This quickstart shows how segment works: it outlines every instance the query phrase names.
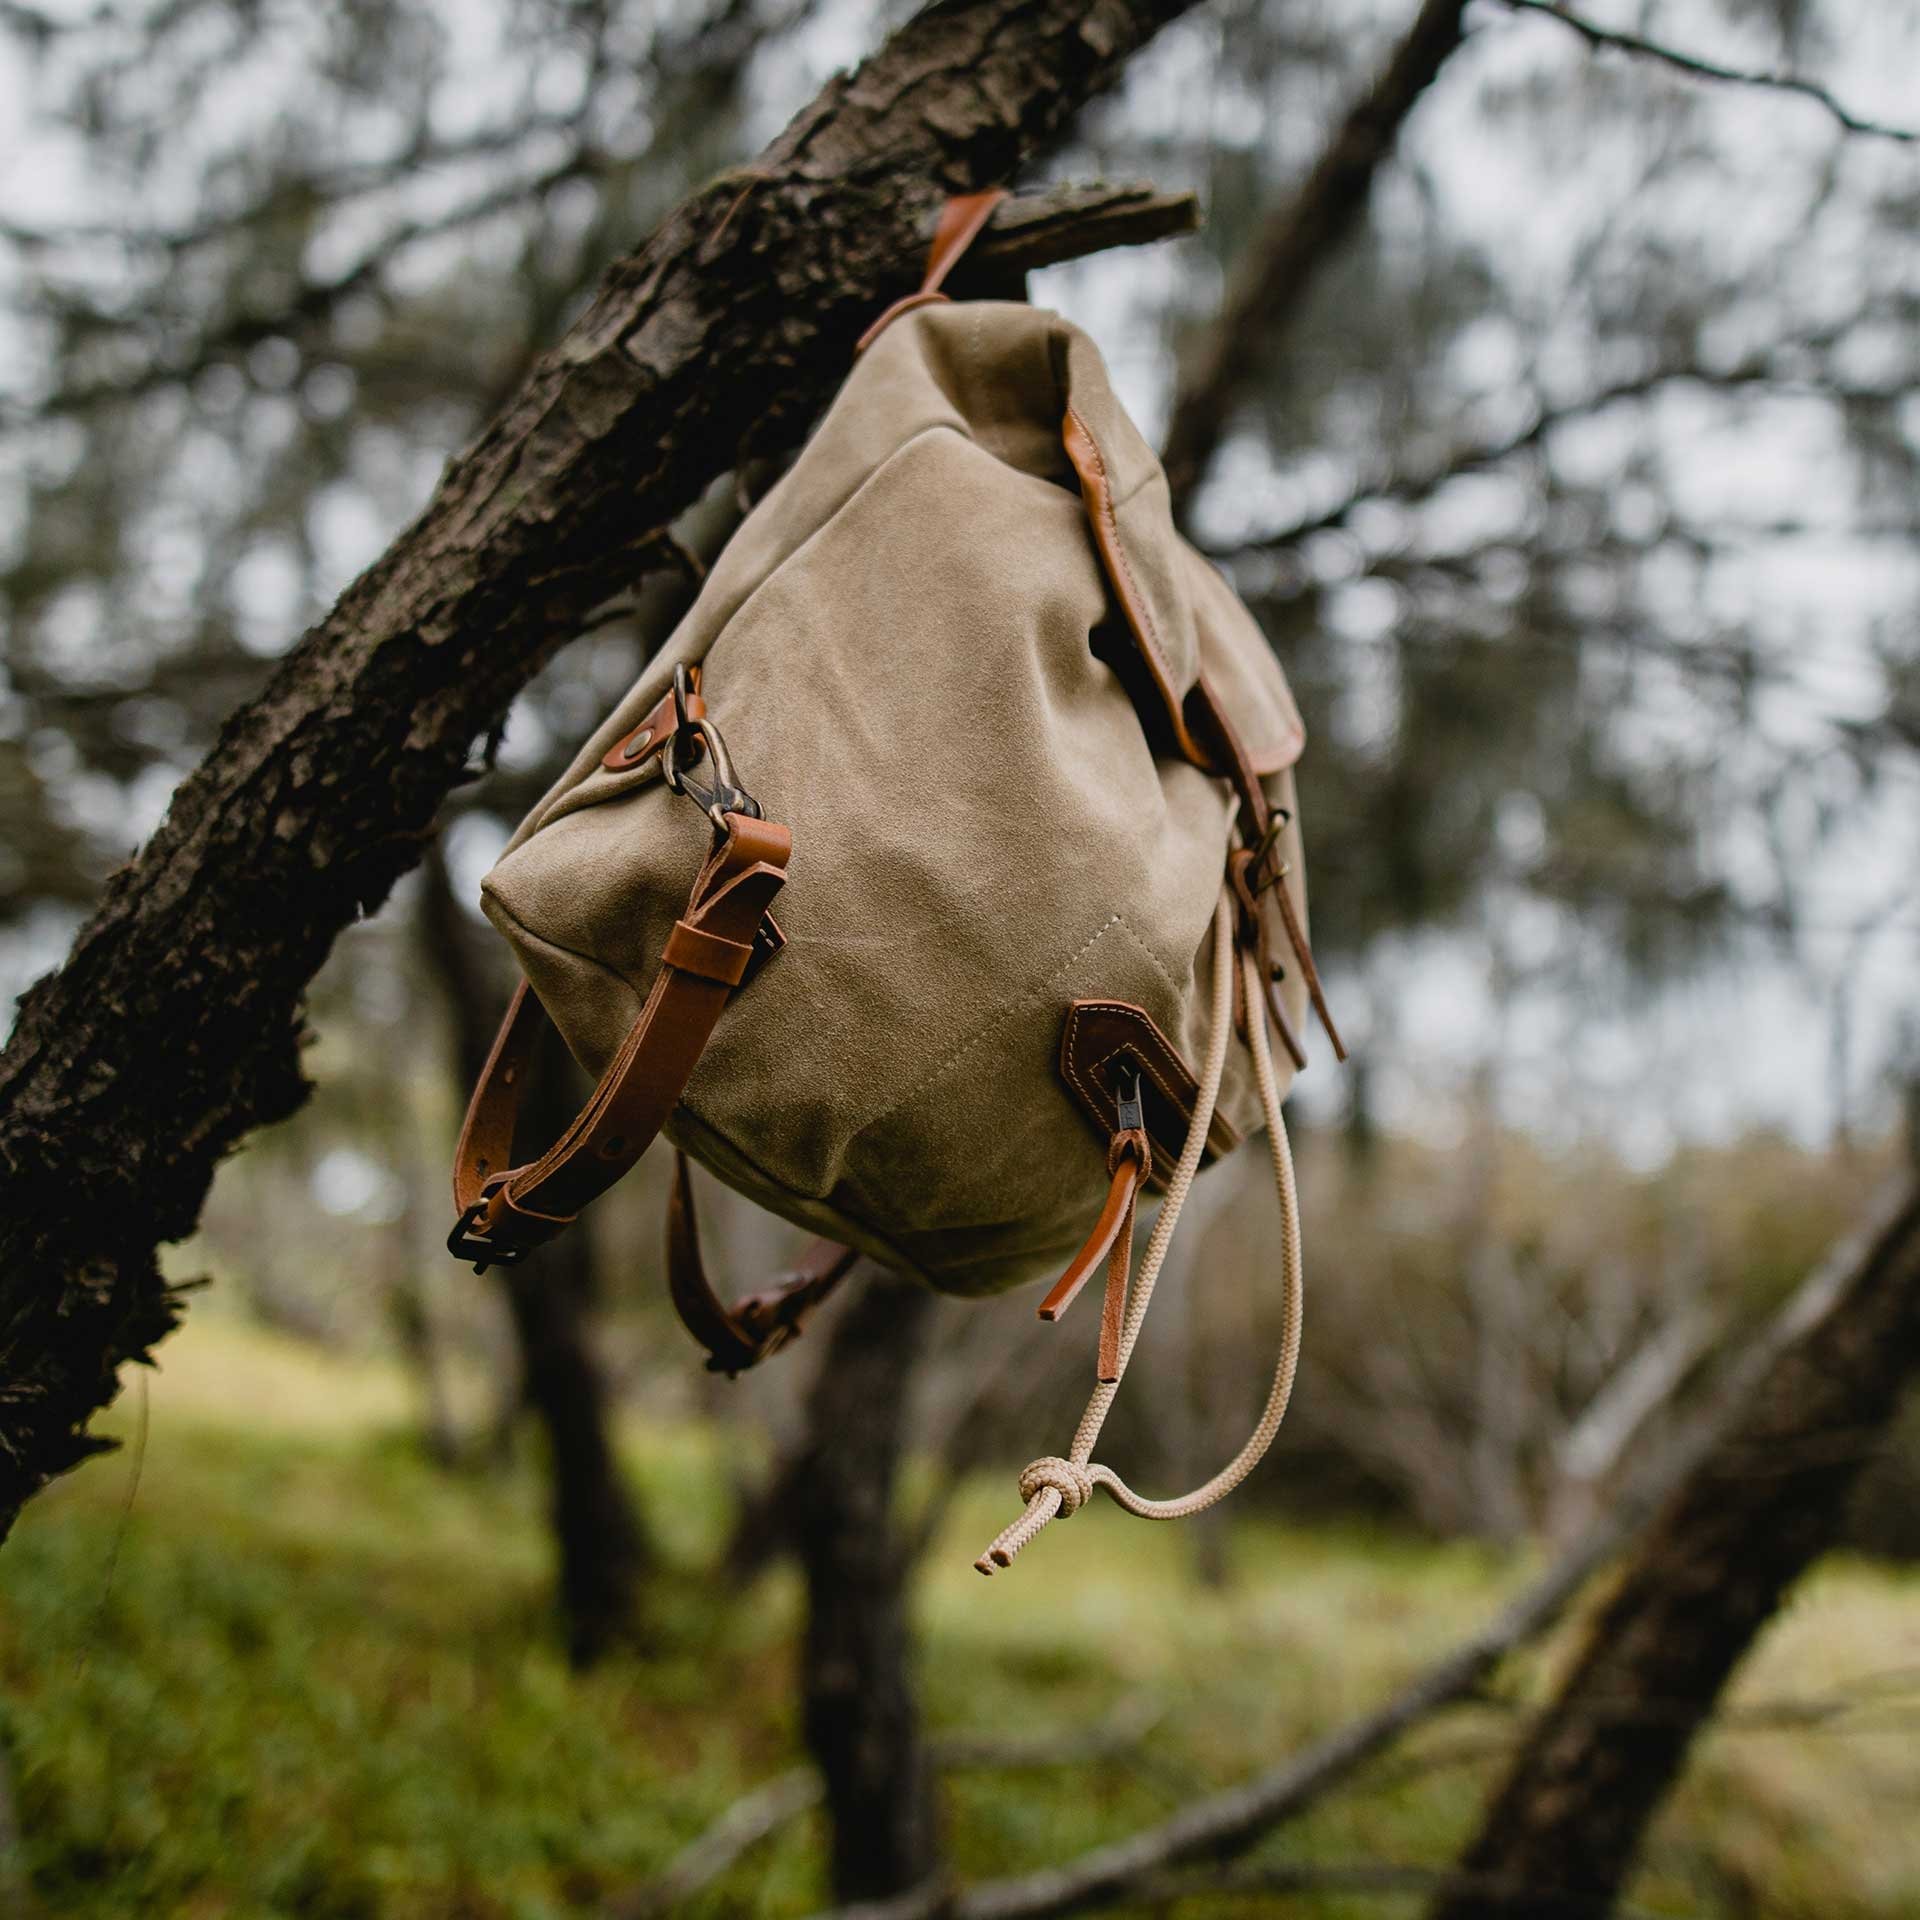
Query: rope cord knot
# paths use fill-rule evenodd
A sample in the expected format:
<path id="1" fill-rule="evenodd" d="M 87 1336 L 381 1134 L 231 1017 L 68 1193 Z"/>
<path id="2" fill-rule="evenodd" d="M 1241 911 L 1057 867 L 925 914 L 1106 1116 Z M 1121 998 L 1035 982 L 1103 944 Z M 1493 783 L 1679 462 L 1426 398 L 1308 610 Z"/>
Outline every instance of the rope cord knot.
<path id="1" fill-rule="evenodd" d="M 1074 1437 L 1070 1457 L 1044 1456 L 1026 1466 L 1018 1482 L 1025 1509 L 973 1564 L 984 1575 L 1003 1569 L 1056 1517 L 1069 1517 L 1087 1503 L 1096 1484 L 1104 1486 L 1123 1510 L 1146 1519 L 1184 1518 L 1215 1504 L 1244 1480 L 1268 1450 L 1287 1408 L 1299 1352 L 1303 1295 L 1298 1204 L 1266 1018 L 1251 1015 L 1265 1004 L 1257 954 L 1235 949 L 1232 896 L 1224 895 L 1215 914 L 1211 1032 L 1186 1137 L 1139 1271 L 1127 1279 L 1120 1326 L 1110 1362 L 1104 1321 L 1099 1381 Z M 1176 1499 L 1152 1500 L 1135 1493 L 1110 1467 L 1088 1464 L 1140 1331 L 1168 1245 L 1200 1163 L 1218 1099 L 1233 1020 L 1236 979 L 1250 1013 L 1246 1034 L 1266 1125 L 1281 1214 L 1282 1344 L 1263 1412 L 1240 1453 L 1203 1485 Z M 1125 1137 L 1110 1150 L 1116 1163 Z"/>
<path id="2" fill-rule="evenodd" d="M 1059 1518 L 1072 1517 L 1092 1497 L 1094 1482 L 1089 1470 L 1074 1461 L 1058 1456 L 1044 1456 L 1030 1463 L 1021 1473 L 1018 1484 L 1019 1495 L 1023 1502 L 1030 1502 L 1045 1489 L 1051 1488 L 1060 1498 Z"/>

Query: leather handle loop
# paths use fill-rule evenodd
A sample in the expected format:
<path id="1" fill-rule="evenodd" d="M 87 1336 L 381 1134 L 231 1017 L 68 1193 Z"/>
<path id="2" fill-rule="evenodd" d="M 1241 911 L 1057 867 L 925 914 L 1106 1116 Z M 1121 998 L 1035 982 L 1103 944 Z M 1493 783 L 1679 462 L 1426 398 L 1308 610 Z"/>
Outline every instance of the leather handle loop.
<path id="1" fill-rule="evenodd" d="M 976 193 L 948 197 L 930 246 L 921 291 L 934 294 L 940 290 L 953 269 L 982 232 L 1007 190 L 994 186 Z"/>
<path id="2" fill-rule="evenodd" d="M 950 196 L 944 206 L 929 250 L 921 287 L 889 305 L 864 331 L 855 345 L 855 357 L 864 352 L 895 319 L 918 307 L 947 301 L 948 296 L 941 290 L 950 273 L 988 223 L 998 203 L 1005 197 L 1005 189 L 997 187 L 970 194 Z"/>
<path id="3" fill-rule="evenodd" d="M 472 1096 L 455 1158 L 454 1197 L 458 1215 L 448 1249 L 483 1271 L 490 1264 L 512 1265 L 572 1221 L 586 1204 L 613 1185 L 643 1155 L 680 1099 L 724 1008 L 743 979 L 754 947 L 777 941 L 766 910 L 784 883 L 792 836 L 781 824 L 730 813 L 723 816 L 725 831 L 698 875 L 641 1012 L 583 1108 L 560 1138 L 533 1162 L 512 1166 L 515 1124 L 533 1050 L 548 1015 L 525 982 L 521 982 Z"/>

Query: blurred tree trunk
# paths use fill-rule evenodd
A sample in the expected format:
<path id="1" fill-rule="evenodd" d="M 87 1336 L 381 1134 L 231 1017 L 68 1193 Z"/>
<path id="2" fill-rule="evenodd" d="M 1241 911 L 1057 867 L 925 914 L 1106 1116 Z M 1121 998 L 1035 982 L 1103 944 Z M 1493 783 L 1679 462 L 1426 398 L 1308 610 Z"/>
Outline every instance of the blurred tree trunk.
<path id="1" fill-rule="evenodd" d="M 1435 1902 L 1430 1920 L 1518 1920 L 1609 1908 L 1627 1877 L 1645 1828 L 1669 1790 L 1732 1670 L 1800 1575 L 1834 1542 L 1845 1520 L 1849 1489 L 1883 1440 L 1920 1353 L 1920 1190 L 1910 1191 L 1860 1250 L 1846 1254 L 1799 1337 L 1780 1352 L 1748 1406 L 1655 1522 L 1587 1636 L 1584 1653 L 1526 1739 L 1460 1867 L 1478 1890 Z"/>
<path id="2" fill-rule="evenodd" d="M 599 604 L 633 586 L 678 514 L 743 457 L 793 445 L 836 385 L 866 321 L 913 285 L 943 194 L 1003 181 L 1046 145 L 1187 0 L 952 0 L 913 15 L 858 72 L 835 76 L 752 166 L 719 177 L 673 212 L 641 250 L 618 263 L 564 338 L 444 477 L 428 505 L 281 663 L 266 691 L 234 713 L 142 852 L 116 874 L 62 967 L 24 996 L 0 1077 L 0 1534 L 39 1487 L 101 1448 L 87 1424 L 116 1395 L 121 1365 L 148 1356 L 182 1310 L 154 1255 L 195 1227 L 214 1169 L 250 1129 L 290 1115 L 307 1097 L 299 1062 L 302 997 L 340 931 L 375 909 L 413 863 L 475 740 L 497 725 L 517 691 Z M 1172 230 L 1117 205 L 1115 192 L 1066 189 L 1003 210 L 982 245 L 1031 266 Z"/>
<path id="3" fill-rule="evenodd" d="M 407 1208 L 382 1236 L 380 1256 L 389 1324 L 402 1356 L 420 1386 L 423 1444 L 428 1458 L 446 1469 L 458 1465 L 462 1448 L 446 1368 L 434 1329 L 427 1288 L 419 1266 L 418 1199 L 410 1180 Z"/>
<path id="4" fill-rule="evenodd" d="M 546 1443 L 560 1592 L 570 1651 L 577 1665 L 591 1664 L 631 1627 L 650 1554 L 638 1516 L 620 1475 L 605 1384 L 591 1347 L 587 1315 L 594 1295 L 591 1235 L 580 1229 L 558 1237 L 518 1267 L 496 1269 L 515 1331 L 522 1403 L 536 1416 Z M 446 1000 L 461 1103 L 479 1076 L 494 1035 L 495 995 L 471 948 L 474 937 L 454 897 L 439 842 L 433 844 L 423 868 L 421 946 Z M 543 1141 L 560 1137 L 579 1107 L 562 1045 L 551 1032 L 535 1060 L 526 1090 L 525 1124 Z"/>
<path id="5" fill-rule="evenodd" d="M 869 1273 L 835 1318 L 807 1405 L 807 1445 L 786 1480 L 791 1532 L 804 1570 L 808 1601 L 802 1680 L 805 1738 L 823 1776 L 832 1825 L 833 1893 L 842 1901 L 885 1898 L 925 1883 L 937 1866 L 938 1842 L 932 1779 L 911 1677 L 906 1593 L 912 1560 L 896 1524 L 894 1510 L 910 1383 L 936 1304 L 929 1290 Z"/>

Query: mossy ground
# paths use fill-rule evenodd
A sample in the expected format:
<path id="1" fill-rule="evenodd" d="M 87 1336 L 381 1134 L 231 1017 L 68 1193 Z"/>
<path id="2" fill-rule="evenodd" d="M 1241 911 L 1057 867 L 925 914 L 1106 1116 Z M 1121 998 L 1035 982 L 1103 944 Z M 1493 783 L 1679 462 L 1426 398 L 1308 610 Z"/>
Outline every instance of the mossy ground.
<path id="1" fill-rule="evenodd" d="M 173 1342 L 149 1389 L 146 1447 L 92 1465 L 35 1503 L 0 1557 L 0 1725 L 36 1893 L 50 1915 L 308 1916 L 308 1920 L 508 1920 L 589 1912 L 658 1869 L 736 1797 L 799 1758 L 792 1693 L 796 1592 L 778 1575 L 743 1593 L 719 1593 L 708 1567 L 725 1525 L 725 1472 L 716 1435 L 696 1430 L 631 1434 L 632 1471 L 672 1562 L 653 1584 L 643 1650 L 573 1675 L 553 1631 L 539 1481 L 529 1469 L 474 1476 L 434 1468 L 410 1441 L 401 1382 L 205 1316 Z M 944 1789 L 953 1856 L 968 1878 L 1055 1862 L 1259 1768 L 1370 1704 L 1488 1613 L 1528 1567 L 1479 1550 L 1240 1517 L 1222 1589 L 1196 1585 L 1188 1539 L 1093 1508 L 989 1585 L 968 1564 L 1005 1515 L 1006 1488 L 968 1488 L 930 1557 L 919 1592 L 926 1711 L 936 1729 L 1033 1735 L 1151 1700 L 1161 1717 L 1139 1748 L 1072 1769 L 954 1773 Z M 1671 1914 L 1890 1916 L 1920 1913 L 1920 1575 L 1837 1561 L 1805 1586 L 1740 1677 L 1740 1722 L 1712 1736 L 1650 1843 L 1635 1902 Z M 1547 1648 L 1502 1675 L 1499 1700 L 1449 1715 L 1269 1844 L 1292 1861 L 1445 1864 L 1467 1830 L 1520 1702 L 1543 1684 L 1560 1649 Z M 824 1902 L 819 1828 L 805 1818 L 744 1860 L 694 1907 L 701 1914 L 803 1915 Z M 1417 1912 L 1406 1895 L 1299 1899 L 1292 1910 L 1318 1916 Z M 142 1419 L 136 1382 L 115 1421 L 134 1437 Z"/>

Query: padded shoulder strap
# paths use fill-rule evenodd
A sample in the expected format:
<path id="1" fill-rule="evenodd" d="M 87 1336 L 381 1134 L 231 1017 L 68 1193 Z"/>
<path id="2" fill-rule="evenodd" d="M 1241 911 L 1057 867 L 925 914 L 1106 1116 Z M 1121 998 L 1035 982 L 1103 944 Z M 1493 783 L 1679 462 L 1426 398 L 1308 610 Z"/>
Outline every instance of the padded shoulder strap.
<path id="1" fill-rule="evenodd" d="M 614 1184 L 646 1151 L 685 1090 L 721 1012 L 756 960 L 777 948 L 781 937 L 766 911 L 784 881 L 792 837 L 785 826 L 731 812 L 720 816 L 725 831 L 693 885 L 687 909 L 668 937 L 657 975 L 641 1012 L 584 1107 L 562 1137 L 535 1161 L 512 1167 L 515 1121 L 535 1042 L 547 1015 L 524 981 L 517 990 L 469 1105 L 454 1164 L 454 1197 L 459 1216 L 447 1244 L 455 1255 L 486 1266 L 514 1264 L 575 1219 L 582 1207 Z"/>

